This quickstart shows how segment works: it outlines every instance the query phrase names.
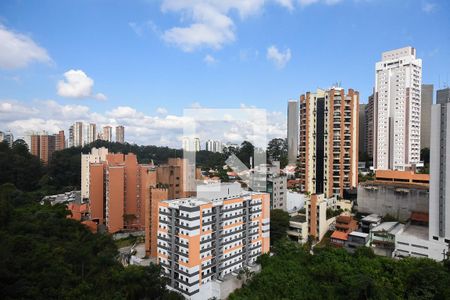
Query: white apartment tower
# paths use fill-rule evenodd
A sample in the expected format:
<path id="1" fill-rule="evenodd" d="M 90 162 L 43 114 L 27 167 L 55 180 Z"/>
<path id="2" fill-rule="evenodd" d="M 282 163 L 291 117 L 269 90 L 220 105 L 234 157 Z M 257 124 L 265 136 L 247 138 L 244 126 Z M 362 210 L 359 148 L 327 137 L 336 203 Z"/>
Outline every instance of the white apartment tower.
<path id="1" fill-rule="evenodd" d="M 430 187 L 429 210 L 429 238 L 441 242 L 450 243 L 450 162 L 447 160 L 450 159 L 450 88 L 437 91 L 437 104 L 433 105 L 431 111 L 431 124 L 430 151 Z"/>
<path id="2" fill-rule="evenodd" d="M 109 126 L 104 126 L 103 129 L 103 134 L 102 136 L 103 140 L 110 142 L 112 142 L 112 127 L 108 125 Z"/>
<path id="3" fill-rule="evenodd" d="M 76 122 L 73 126 L 73 144 L 70 146 L 76 147 L 80 147 L 84 146 L 84 139 L 83 132 L 84 134 L 83 126 L 83 122 Z"/>
<path id="4" fill-rule="evenodd" d="M 96 128 L 96 124 L 92 123 L 89 123 L 87 127 L 87 144 L 93 143 L 96 140 L 97 136 Z"/>
<path id="5" fill-rule="evenodd" d="M 381 61 L 376 63 L 374 106 L 374 168 L 379 169 L 403 170 L 420 161 L 420 132 L 422 65 L 421 59 L 416 58 L 416 50 L 412 47 L 405 47 L 399 49 L 383 52 Z"/>
<path id="6" fill-rule="evenodd" d="M 201 150 L 200 143 L 200 139 L 198 138 L 183 137 L 182 140 L 182 148 L 184 151 L 193 152 L 197 152 Z"/>

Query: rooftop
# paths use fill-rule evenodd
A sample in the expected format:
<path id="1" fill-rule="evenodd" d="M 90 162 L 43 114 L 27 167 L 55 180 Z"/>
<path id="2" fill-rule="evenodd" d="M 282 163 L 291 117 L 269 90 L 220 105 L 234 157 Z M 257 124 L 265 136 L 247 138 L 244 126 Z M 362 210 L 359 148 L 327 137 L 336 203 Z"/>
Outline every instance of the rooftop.
<path id="1" fill-rule="evenodd" d="M 406 226 L 405 230 L 401 233 L 402 237 L 409 238 L 416 238 L 424 240 L 428 240 L 428 227 L 424 226 L 412 225 L 408 225 L 410 226 Z"/>
<path id="2" fill-rule="evenodd" d="M 389 233 L 393 235 L 397 234 L 399 232 L 406 226 L 398 222 L 384 222 L 371 229 L 372 232 L 377 232 L 384 231 Z"/>
<path id="3" fill-rule="evenodd" d="M 376 214 L 371 214 L 361 219 L 361 221 L 366 222 L 372 223 L 376 223 L 381 221 L 381 217 Z"/>
<path id="4" fill-rule="evenodd" d="M 334 231 L 330 238 L 332 239 L 347 240 L 348 238 L 348 234 L 344 232 L 336 231 Z"/>
<path id="5" fill-rule="evenodd" d="M 348 234 L 348 235 L 360 237 L 365 238 L 369 235 L 366 233 L 365 233 L 357 231 L 354 231 Z"/>
<path id="6" fill-rule="evenodd" d="M 306 215 L 296 215 L 292 217 L 291 216 L 290 221 L 295 222 L 303 223 L 306 222 Z"/>

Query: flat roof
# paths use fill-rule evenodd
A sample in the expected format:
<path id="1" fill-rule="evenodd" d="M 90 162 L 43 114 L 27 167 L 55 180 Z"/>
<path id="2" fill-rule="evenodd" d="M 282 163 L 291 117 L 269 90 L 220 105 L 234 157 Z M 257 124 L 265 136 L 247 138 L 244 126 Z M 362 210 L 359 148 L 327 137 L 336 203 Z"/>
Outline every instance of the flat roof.
<path id="1" fill-rule="evenodd" d="M 306 215 L 296 215 L 292 217 L 291 216 L 290 221 L 303 223 L 306 222 Z"/>
<path id="2" fill-rule="evenodd" d="M 414 225 L 410 225 L 405 228 L 405 229 L 401 234 L 401 236 L 409 238 L 409 237 L 418 238 L 424 240 L 428 240 L 428 233 L 429 235 L 428 227 L 424 226 Z"/>
<path id="3" fill-rule="evenodd" d="M 354 236 L 361 237 L 365 238 L 368 237 L 369 234 L 367 233 L 365 233 L 357 231 L 351 231 L 353 232 L 349 233 L 349 235 Z"/>
<path id="4" fill-rule="evenodd" d="M 403 228 L 404 228 L 404 225 L 398 222 L 384 222 L 373 228 L 372 229 L 373 232 L 385 231 L 393 235 L 397 233 Z"/>
<path id="5" fill-rule="evenodd" d="M 371 214 L 367 216 L 365 216 L 365 217 L 361 219 L 361 221 L 372 222 L 377 222 L 381 221 L 381 217 L 379 215 L 375 214 Z"/>

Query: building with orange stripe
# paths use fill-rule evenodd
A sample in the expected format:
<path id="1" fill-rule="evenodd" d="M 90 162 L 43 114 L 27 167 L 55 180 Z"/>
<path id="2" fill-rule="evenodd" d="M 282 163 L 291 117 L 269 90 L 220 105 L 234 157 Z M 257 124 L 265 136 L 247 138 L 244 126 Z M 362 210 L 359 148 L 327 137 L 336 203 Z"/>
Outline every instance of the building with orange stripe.
<path id="1" fill-rule="evenodd" d="M 213 297 L 222 298 L 213 287 L 215 282 L 237 273 L 242 268 L 255 265 L 257 257 L 264 253 L 268 253 L 270 245 L 270 199 L 269 194 L 243 191 L 238 183 L 224 183 L 201 186 L 197 191 L 197 197 L 163 201 L 159 201 L 157 237 L 158 261 L 162 267 L 166 276 L 170 279 L 169 286 L 190 299 L 208 299 Z"/>
<path id="2" fill-rule="evenodd" d="M 343 197 L 344 190 L 356 188 L 358 183 L 358 146 L 359 116 L 359 93 L 351 89 L 346 92 L 341 87 L 334 87 L 328 90 L 318 89 L 316 93 L 308 92 L 300 97 L 300 128 L 299 159 L 300 187 L 302 191 L 314 194 L 324 194 L 326 199 L 335 195 Z"/>

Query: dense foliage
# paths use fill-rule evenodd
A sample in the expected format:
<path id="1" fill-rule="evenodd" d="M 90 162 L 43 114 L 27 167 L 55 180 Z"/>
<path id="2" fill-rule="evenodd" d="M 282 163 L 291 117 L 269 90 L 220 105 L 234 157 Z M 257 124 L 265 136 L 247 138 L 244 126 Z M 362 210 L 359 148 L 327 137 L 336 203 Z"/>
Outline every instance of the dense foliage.
<path id="1" fill-rule="evenodd" d="M 229 298 L 230 300 L 247 299 L 450 299 L 450 274 L 449 270 L 437 262 L 427 259 L 410 258 L 399 260 L 375 256 L 370 248 L 359 248 L 354 255 L 348 254 L 345 250 L 330 248 L 315 249 L 315 254 L 311 255 L 307 250 L 292 242 L 284 241 L 277 244 L 275 248 L 275 256 L 263 255 L 260 259 L 262 266 L 262 272 L 255 275 L 240 289 L 234 292 Z"/>
<path id="2" fill-rule="evenodd" d="M 270 211 L 270 240 L 271 244 L 275 244 L 278 241 L 285 237 L 286 237 L 286 231 L 288 230 L 289 226 L 290 217 L 288 213 L 280 209 L 274 209 Z"/>
<path id="3" fill-rule="evenodd" d="M 12 148 L 9 147 L 7 142 L 0 142 L 0 184 L 7 183 L 12 183 L 20 189 L 26 191 L 31 191 L 37 189 L 39 186 L 39 181 L 45 173 L 45 169 L 38 158 L 29 153 L 26 145 L 19 141 L 19 142 L 13 144 Z"/>
<path id="4" fill-rule="evenodd" d="M 288 164 L 288 150 L 287 139 L 275 138 L 270 141 L 267 148 L 267 155 L 270 160 L 275 161 L 279 161 L 280 163 L 280 167 L 283 168 Z"/>
<path id="5" fill-rule="evenodd" d="M 124 268 L 116 259 L 117 249 L 111 238 L 103 234 L 93 234 L 82 224 L 65 216 L 69 213 L 63 205 L 38 205 L 31 195 L 18 191 L 12 184 L 5 184 L 0 187 L 0 293 L 2 299 L 182 299 L 178 294 L 170 293 L 165 288 L 166 280 L 160 276 L 159 266 L 142 267 L 134 266 Z"/>

